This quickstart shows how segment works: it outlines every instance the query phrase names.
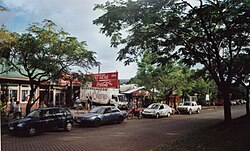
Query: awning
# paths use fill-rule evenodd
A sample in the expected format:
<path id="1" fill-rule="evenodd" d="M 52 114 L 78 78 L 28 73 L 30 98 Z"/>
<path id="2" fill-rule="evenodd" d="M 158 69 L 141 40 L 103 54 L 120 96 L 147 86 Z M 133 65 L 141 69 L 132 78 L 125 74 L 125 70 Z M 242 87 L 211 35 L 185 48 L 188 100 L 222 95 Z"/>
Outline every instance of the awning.
<path id="1" fill-rule="evenodd" d="M 141 87 L 140 87 L 128 90 L 129 91 L 121 92 L 124 94 L 130 94 L 139 90 L 144 89 L 146 88 L 143 86 Z"/>

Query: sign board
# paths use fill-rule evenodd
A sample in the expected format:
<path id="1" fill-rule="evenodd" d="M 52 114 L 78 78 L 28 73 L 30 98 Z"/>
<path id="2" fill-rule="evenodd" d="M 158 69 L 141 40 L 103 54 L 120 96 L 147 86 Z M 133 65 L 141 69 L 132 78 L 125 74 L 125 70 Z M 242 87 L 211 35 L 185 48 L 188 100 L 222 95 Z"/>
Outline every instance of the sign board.
<path id="1" fill-rule="evenodd" d="M 93 78 L 95 80 L 91 82 L 92 87 L 105 88 L 118 88 L 118 72 L 111 72 L 109 73 L 101 73 L 97 74 L 85 75 L 89 78 Z"/>
<path id="2" fill-rule="evenodd" d="M 206 101 L 209 101 L 209 94 L 206 94 Z"/>

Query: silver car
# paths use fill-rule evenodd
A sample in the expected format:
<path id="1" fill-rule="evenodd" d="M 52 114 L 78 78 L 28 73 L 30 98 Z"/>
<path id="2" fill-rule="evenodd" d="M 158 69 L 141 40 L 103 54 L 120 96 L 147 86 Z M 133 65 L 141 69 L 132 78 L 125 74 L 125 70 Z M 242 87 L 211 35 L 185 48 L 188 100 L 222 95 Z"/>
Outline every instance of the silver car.
<path id="1" fill-rule="evenodd" d="M 142 113 L 143 116 L 145 117 L 149 116 L 153 117 L 158 118 L 162 116 L 164 116 L 169 117 L 172 113 L 172 111 L 173 113 L 172 108 L 170 108 L 167 104 L 157 103 L 152 103 L 154 104 L 150 104 L 147 108 L 146 107 Z"/>
<path id="2" fill-rule="evenodd" d="M 124 111 L 122 111 L 117 108 L 113 106 L 98 106 L 96 107 L 91 109 L 88 113 L 76 115 L 74 119 L 75 122 L 79 124 L 84 126 L 87 125 L 91 125 L 97 127 L 101 125 L 101 124 L 110 123 L 122 123 L 126 117 L 126 112 Z"/>

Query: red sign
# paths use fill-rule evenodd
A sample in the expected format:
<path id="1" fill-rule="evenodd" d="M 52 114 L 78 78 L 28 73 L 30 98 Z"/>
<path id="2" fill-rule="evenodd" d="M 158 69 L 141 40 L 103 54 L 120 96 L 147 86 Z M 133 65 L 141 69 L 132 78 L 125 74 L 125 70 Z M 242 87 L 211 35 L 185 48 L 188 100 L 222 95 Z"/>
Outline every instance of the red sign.
<path id="1" fill-rule="evenodd" d="M 87 76 L 92 78 L 92 77 L 96 80 L 92 82 L 92 87 L 107 88 L 117 88 L 118 86 L 118 72 L 112 72 L 110 73 L 103 73 L 97 74 L 87 75 Z"/>

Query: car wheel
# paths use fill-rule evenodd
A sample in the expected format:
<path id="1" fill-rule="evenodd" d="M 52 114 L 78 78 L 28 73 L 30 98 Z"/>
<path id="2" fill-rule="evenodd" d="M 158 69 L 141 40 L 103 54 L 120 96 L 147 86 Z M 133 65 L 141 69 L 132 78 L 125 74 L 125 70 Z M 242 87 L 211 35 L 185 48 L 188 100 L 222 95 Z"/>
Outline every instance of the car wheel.
<path id="1" fill-rule="evenodd" d="M 97 117 L 94 121 L 94 125 L 95 127 L 99 127 L 101 124 L 101 120 L 98 118 Z"/>
<path id="2" fill-rule="evenodd" d="M 66 130 L 64 131 L 71 131 L 72 129 L 72 123 L 68 122 L 68 124 L 67 122 L 64 129 Z"/>
<path id="3" fill-rule="evenodd" d="M 192 114 L 192 110 L 190 108 L 189 113 L 190 116 Z"/>
<path id="4" fill-rule="evenodd" d="M 200 109 L 198 107 L 197 112 L 198 115 L 200 113 Z"/>
<path id="5" fill-rule="evenodd" d="M 121 124 L 124 120 L 125 119 L 121 116 L 120 116 L 117 122 L 117 123 Z"/>
<path id="6" fill-rule="evenodd" d="M 169 116 L 171 115 L 169 111 L 167 114 L 167 117 L 171 117 Z"/>
<path id="7" fill-rule="evenodd" d="M 127 117 L 128 120 L 131 120 L 133 118 L 133 114 L 131 113 L 129 113 Z"/>
<path id="8" fill-rule="evenodd" d="M 31 136 L 35 136 L 37 133 L 36 128 L 32 127 L 28 129 L 28 135 Z"/>
<path id="9" fill-rule="evenodd" d="M 156 119 L 160 118 L 159 117 L 159 113 L 156 114 Z"/>

